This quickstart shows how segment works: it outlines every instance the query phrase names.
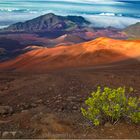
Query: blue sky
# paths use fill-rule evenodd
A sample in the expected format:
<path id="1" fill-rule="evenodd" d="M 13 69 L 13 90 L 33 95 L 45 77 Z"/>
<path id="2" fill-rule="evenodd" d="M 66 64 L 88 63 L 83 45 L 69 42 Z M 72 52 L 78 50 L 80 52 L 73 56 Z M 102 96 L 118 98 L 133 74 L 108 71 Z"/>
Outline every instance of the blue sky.
<path id="1" fill-rule="evenodd" d="M 99 26 L 103 27 L 110 26 L 121 28 L 123 28 L 130 25 L 140 21 L 140 0 L 89 0 L 0 0 L 0 26 L 2 27 L 14 23 L 21 21 L 25 21 L 47 13 L 53 13 L 64 16 L 67 15 L 79 15 L 84 17 L 93 23 L 94 26 Z"/>

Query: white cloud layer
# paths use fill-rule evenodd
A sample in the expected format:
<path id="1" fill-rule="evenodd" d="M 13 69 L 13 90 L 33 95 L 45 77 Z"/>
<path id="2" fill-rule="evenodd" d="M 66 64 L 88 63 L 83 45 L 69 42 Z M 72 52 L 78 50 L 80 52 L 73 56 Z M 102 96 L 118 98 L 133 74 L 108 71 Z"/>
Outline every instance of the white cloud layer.
<path id="1" fill-rule="evenodd" d="M 54 1 L 59 1 L 70 2 L 83 3 L 91 3 L 104 4 L 111 4 L 122 3 L 124 2 L 121 2 L 113 0 L 51 0 Z"/>
<path id="2" fill-rule="evenodd" d="M 15 23 L 15 22 L 24 21 L 35 18 L 36 17 L 50 12 L 55 14 L 64 16 L 65 15 L 78 15 L 83 16 L 87 19 L 92 22 L 94 26 L 99 27 L 105 27 L 112 26 L 118 28 L 123 28 L 140 21 L 140 3 L 135 2 L 140 0 L 88 0 L 0 0 L 0 26 L 4 26 Z"/>
<path id="3" fill-rule="evenodd" d="M 128 17 L 115 16 L 111 15 L 113 16 L 108 15 L 110 16 L 104 15 L 87 15 L 83 16 L 86 17 L 84 18 L 91 22 L 94 27 L 113 27 L 122 28 L 122 29 L 127 27 L 128 26 L 129 26 L 138 22 L 140 22 L 140 19 L 136 18 Z"/>

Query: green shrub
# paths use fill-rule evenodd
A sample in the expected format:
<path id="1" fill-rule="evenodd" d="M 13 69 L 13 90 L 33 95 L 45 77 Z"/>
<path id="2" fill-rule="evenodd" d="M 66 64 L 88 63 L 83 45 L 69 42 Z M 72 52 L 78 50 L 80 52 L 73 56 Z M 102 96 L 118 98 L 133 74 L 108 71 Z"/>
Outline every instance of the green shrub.
<path id="1" fill-rule="evenodd" d="M 81 108 L 81 111 L 84 117 L 85 117 L 89 120 L 96 126 L 97 126 L 103 123 L 108 122 L 114 123 L 120 120 L 121 119 L 127 119 L 131 121 L 131 122 L 138 123 L 140 122 L 140 98 L 134 97 L 130 95 L 132 95 L 134 91 L 133 88 L 129 88 L 127 91 L 125 87 L 120 87 L 116 89 L 112 89 L 108 87 L 106 87 L 102 90 L 101 91 L 101 87 L 98 87 L 96 92 L 93 92 L 89 98 L 85 101 L 86 106 L 85 110 L 84 108 Z M 127 96 L 126 94 L 127 92 Z"/>

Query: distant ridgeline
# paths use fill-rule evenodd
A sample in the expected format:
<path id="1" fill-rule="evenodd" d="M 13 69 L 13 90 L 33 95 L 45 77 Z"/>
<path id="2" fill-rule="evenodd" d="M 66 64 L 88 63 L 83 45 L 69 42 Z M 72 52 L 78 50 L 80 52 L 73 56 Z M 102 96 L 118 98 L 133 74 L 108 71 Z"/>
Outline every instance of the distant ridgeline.
<path id="1" fill-rule="evenodd" d="M 37 32 L 54 31 L 68 31 L 77 30 L 85 27 L 89 25 L 91 23 L 87 21 L 82 17 L 80 16 L 58 16 L 52 13 L 48 13 L 50 14 L 43 15 L 34 19 L 26 21 L 27 22 L 21 22 L 11 25 L 8 27 L 1 30 L 1 31 L 16 32 Z"/>
<path id="2" fill-rule="evenodd" d="M 135 38 L 140 38 L 140 22 L 139 22 L 135 24 L 130 26 L 125 29 L 124 30 L 125 34 L 126 32 L 127 34 L 128 35 Z"/>
<path id="3" fill-rule="evenodd" d="M 14 32 L 18 32 L 23 33 L 21 32 L 32 33 L 41 33 L 41 32 L 45 33 L 49 32 L 51 33 L 45 35 L 49 36 L 52 32 L 53 36 L 59 37 L 59 34 L 62 35 L 68 32 L 86 31 L 93 31 L 93 29 L 98 30 L 98 28 L 94 27 L 93 24 L 88 21 L 81 16 L 59 16 L 52 13 L 48 13 L 50 14 L 46 14 L 25 22 L 20 22 L 13 24 L 6 28 L 0 30 L 0 33 Z M 126 34 L 126 36 L 130 37 L 131 38 L 140 38 L 140 23 L 136 23 L 136 24 L 130 26 L 125 29 L 122 30 L 116 29 L 112 27 L 104 28 L 105 29 L 112 32 L 113 31 L 114 33 L 114 29 L 118 31 L 121 31 Z M 102 36 L 107 36 L 103 34 Z M 61 33 L 64 32 L 63 34 Z M 100 31 L 99 33 L 101 33 Z"/>

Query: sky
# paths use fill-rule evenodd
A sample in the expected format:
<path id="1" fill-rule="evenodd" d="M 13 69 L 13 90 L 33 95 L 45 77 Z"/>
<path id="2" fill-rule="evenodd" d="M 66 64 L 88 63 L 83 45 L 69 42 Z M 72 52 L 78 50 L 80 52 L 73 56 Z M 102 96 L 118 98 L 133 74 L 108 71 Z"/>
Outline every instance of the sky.
<path id="1" fill-rule="evenodd" d="M 128 26 L 137 22 L 140 22 L 140 0 L 0 0 L 0 28 L 4 27 L 17 22 L 21 21 L 25 21 L 47 13 L 53 13 L 64 16 L 69 15 L 78 15 L 82 16 L 88 20 L 91 21 L 93 26 L 102 27 L 106 27 L 110 26 L 118 28 L 124 28 Z"/>

